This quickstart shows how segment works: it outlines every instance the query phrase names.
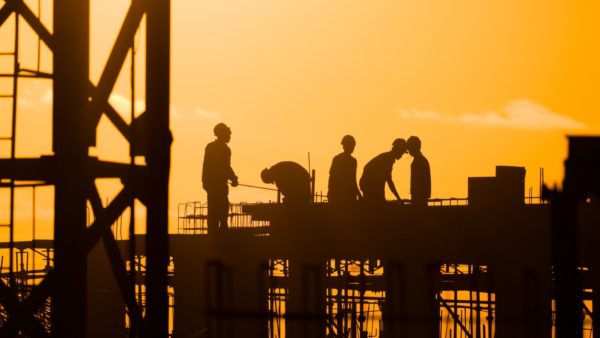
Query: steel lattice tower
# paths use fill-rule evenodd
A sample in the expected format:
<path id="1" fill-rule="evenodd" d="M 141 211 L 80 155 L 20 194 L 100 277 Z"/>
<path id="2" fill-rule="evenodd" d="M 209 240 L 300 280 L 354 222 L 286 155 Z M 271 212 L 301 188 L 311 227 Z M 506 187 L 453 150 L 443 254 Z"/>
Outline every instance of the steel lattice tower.
<path id="1" fill-rule="evenodd" d="M 0 160 L 0 177 L 14 181 L 39 181 L 55 186 L 54 267 L 39 285 L 32 289 L 27 298 L 21 299 L 10 285 L 0 280 L 0 302 L 8 314 L 8 320 L 0 330 L 0 336 L 17 336 L 21 330 L 31 336 L 84 337 L 86 324 L 86 285 L 87 255 L 97 243 L 102 242 L 108 256 L 130 319 L 132 332 L 137 336 L 168 337 L 168 321 L 167 267 L 169 262 L 168 243 L 168 188 L 171 137 L 169 125 L 170 57 L 170 0 L 133 0 L 128 11 L 98 83 L 94 84 L 89 80 L 90 41 L 89 37 L 90 15 L 89 0 L 54 0 L 52 33 L 22 0 L 5 0 L 0 10 L 0 27 L 12 14 L 26 22 L 53 53 L 53 155 L 36 158 L 13 158 Z M 147 232 L 145 244 L 147 256 L 146 285 L 147 299 L 145 317 L 135 299 L 134 280 L 128 275 L 125 264 L 110 227 L 135 199 L 139 200 L 147 207 Z M 107 101 L 129 52 L 130 45 L 144 17 L 146 21 L 146 112 L 128 124 Z M 146 165 L 101 161 L 89 155 L 89 148 L 95 145 L 97 129 L 101 115 L 106 116 L 130 144 L 132 156 L 140 155 L 146 158 Z M 120 178 L 124 189 L 104 208 L 94 182 L 99 178 Z M 34 314 L 50 298 L 52 306 L 51 333 L 41 326 Z M 92 205 L 95 221 L 86 227 L 86 203 Z"/>

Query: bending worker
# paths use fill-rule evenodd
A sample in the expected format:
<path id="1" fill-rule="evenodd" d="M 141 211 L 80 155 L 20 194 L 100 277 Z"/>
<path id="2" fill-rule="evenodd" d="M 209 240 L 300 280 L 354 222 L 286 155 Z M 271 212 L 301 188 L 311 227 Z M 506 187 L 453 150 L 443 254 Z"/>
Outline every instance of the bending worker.
<path id="1" fill-rule="evenodd" d="M 203 188 L 207 193 L 208 210 L 207 219 L 208 233 L 213 234 L 220 230 L 226 230 L 228 226 L 227 221 L 229 208 L 228 191 L 228 181 L 231 181 L 231 185 L 234 187 L 238 185 L 238 178 L 235 174 L 231 166 L 231 151 L 227 144 L 231 138 L 231 131 L 229 127 L 223 123 L 219 123 L 214 128 L 214 134 L 218 139 L 208 144 L 205 149 L 202 177 Z"/>
<path id="2" fill-rule="evenodd" d="M 398 201 L 402 201 L 397 191 L 394 183 L 392 179 L 392 174 L 393 166 L 396 160 L 400 159 L 407 149 L 406 140 L 399 138 L 392 143 L 392 150 L 381 154 L 374 158 L 365 165 L 359 184 L 362 191 L 365 201 L 370 202 L 382 203 L 386 201 L 385 196 L 385 187 L 386 183 Z"/>
<path id="3" fill-rule="evenodd" d="M 347 135 L 342 138 L 341 143 L 344 151 L 334 157 L 331 166 L 329 173 L 328 192 L 328 201 L 331 203 L 346 203 L 356 201 L 357 199 L 362 197 L 356 181 L 357 161 L 352 155 L 355 148 L 356 142 L 353 136 Z"/>
<path id="4" fill-rule="evenodd" d="M 297 163 L 289 161 L 283 161 L 285 162 L 280 162 L 267 169 L 264 169 L 261 173 L 262 181 L 266 183 L 275 184 L 280 192 L 284 197 L 282 202 L 289 204 L 305 204 L 311 202 L 310 181 L 311 181 L 310 176 L 307 170 Z"/>

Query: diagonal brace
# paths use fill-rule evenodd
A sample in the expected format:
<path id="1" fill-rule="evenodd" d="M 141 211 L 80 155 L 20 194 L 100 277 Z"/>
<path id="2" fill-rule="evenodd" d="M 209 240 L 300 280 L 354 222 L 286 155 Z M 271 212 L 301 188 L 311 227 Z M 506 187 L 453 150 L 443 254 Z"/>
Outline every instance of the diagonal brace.
<path id="1" fill-rule="evenodd" d="M 38 320 L 34 317 L 34 313 L 47 298 L 50 292 L 49 285 L 53 278 L 49 272 L 50 278 L 45 278 L 37 287 L 33 289 L 29 297 L 21 303 L 16 295 L 4 282 L 0 280 L 0 299 L 2 304 L 8 313 L 8 319 L 0 329 L 0 337 L 15 337 L 18 333 L 19 329 L 25 330 L 34 337 L 50 337 Z"/>
<path id="2" fill-rule="evenodd" d="M 103 243 L 115 277 L 123 298 L 129 311 L 129 315 L 132 322 L 132 328 L 135 333 L 141 333 L 143 317 L 140 309 L 136 301 L 135 295 L 133 291 L 134 287 L 133 279 L 127 277 L 127 273 L 125 267 L 119 248 L 109 227 L 103 227 Z M 95 186 L 92 185 L 90 192 L 90 203 L 96 216 L 104 212 L 99 194 Z"/>
<path id="3" fill-rule="evenodd" d="M 1 27 L 4 23 L 13 12 L 14 10 L 14 5 L 11 1 L 7 1 L 4 6 L 3 5 L 1 9 L 0 7 L 0 25 Z"/>
<path id="4" fill-rule="evenodd" d="M 120 72 L 126 57 L 129 52 L 130 45 L 139 27 L 142 18 L 145 12 L 146 4 L 146 0 L 133 0 L 128 11 L 122 26 L 106 64 L 93 96 L 92 97 L 92 113 L 95 114 L 96 121 L 100 118 L 100 114 L 105 107 L 105 102 L 107 102 Z"/>

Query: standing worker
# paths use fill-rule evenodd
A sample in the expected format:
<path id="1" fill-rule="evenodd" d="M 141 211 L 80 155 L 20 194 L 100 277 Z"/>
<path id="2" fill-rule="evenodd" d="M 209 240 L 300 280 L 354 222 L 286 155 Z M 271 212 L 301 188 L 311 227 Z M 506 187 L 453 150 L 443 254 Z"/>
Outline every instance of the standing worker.
<path id="1" fill-rule="evenodd" d="M 410 188 L 411 196 L 411 204 L 417 206 L 427 206 L 427 202 L 431 195 L 431 182 L 429 162 L 421 152 L 421 140 L 415 136 L 408 137 L 407 144 L 408 152 L 413 158 L 411 166 L 411 184 Z"/>
<path id="2" fill-rule="evenodd" d="M 261 178 L 264 183 L 274 183 L 280 192 L 284 197 L 282 202 L 292 205 L 297 205 L 308 204 L 311 200 L 311 192 L 310 187 L 311 179 L 307 170 L 298 163 L 289 161 L 285 161 L 275 164 L 270 168 L 264 169 L 261 173 Z"/>
<path id="3" fill-rule="evenodd" d="M 238 184 L 238 178 L 235 174 L 231 166 L 231 151 L 227 144 L 231 138 L 231 131 L 229 127 L 223 123 L 219 123 L 214 128 L 214 134 L 218 139 L 208 144 L 205 149 L 202 177 L 203 188 L 207 192 L 208 212 L 207 216 L 208 234 L 214 234 L 220 230 L 226 230 L 228 226 L 227 221 L 229 208 L 228 191 L 228 181 L 231 181 L 231 185 L 235 188 Z"/>
<path id="4" fill-rule="evenodd" d="M 357 161 L 352 155 L 356 145 L 354 137 L 350 135 L 346 135 L 342 139 L 341 143 L 344 151 L 334 157 L 329 171 L 328 194 L 328 199 L 330 203 L 347 203 L 355 201 L 362 197 L 356 181 Z"/>
<path id="5" fill-rule="evenodd" d="M 364 200 L 368 202 L 382 203 L 386 201 L 385 196 L 385 187 L 386 183 L 398 201 L 402 201 L 397 191 L 394 183 L 392 179 L 392 172 L 395 161 L 401 158 L 406 151 L 407 148 L 405 139 L 400 138 L 393 141 L 391 151 L 380 154 L 367 163 L 364 168 L 359 184 L 364 196 Z"/>

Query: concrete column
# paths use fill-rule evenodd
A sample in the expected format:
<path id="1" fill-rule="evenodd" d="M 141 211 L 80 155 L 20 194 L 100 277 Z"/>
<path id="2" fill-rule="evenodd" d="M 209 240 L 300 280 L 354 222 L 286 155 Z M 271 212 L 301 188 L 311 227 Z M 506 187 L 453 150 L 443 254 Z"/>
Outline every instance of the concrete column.
<path id="1" fill-rule="evenodd" d="M 438 265 L 417 261 L 408 261 L 403 263 L 389 262 L 384 265 L 384 278 L 387 283 L 386 300 L 383 310 L 384 323 L 383 336 L 387 338 L 413 337 L 432 338 L 439 336 L 439 305 L 436 299 L 436 294 L 439 289 L 439 269 Z"/>
<path id="2" fill-rule="evenodd" d="M 501 338 L 549 337 L 551 330 L 551 287 L 549 283 L 549 273 L 548 269 L 517 266 L 505 264 L 492 267 L 493 286 L 496 296 L 496 337 Z"/>
<path id="3" fill-rule="evenodd" d="M 205 303 L 206 301 L 206 266 L 203 261 L 198 259 L 198 257 L 192 257 L 181 255 L 174 255 L 174 260 L 175 272 L 173 281 L 174 295 L 174 311 L 173 338 L 181 338 L 198 336 L 202 337 L 208 330 L 208 322 Z"/>
<path id="4" fill-rule="evenodd" d="M 326 304 L 325 300 L 326 292 L 324 283 L 325 279 L 325 275 L 324 262 L 318 262 L 309 260 L 295 259 L 289 263 L 290 274 L 289 279 L 289 299 L 286 305 L 286 337 L 291 338 L 318 338 L 325 337 L 325 332 Z"/>

